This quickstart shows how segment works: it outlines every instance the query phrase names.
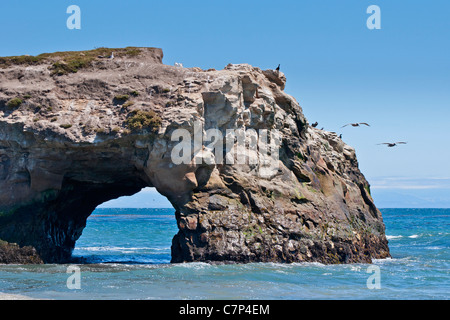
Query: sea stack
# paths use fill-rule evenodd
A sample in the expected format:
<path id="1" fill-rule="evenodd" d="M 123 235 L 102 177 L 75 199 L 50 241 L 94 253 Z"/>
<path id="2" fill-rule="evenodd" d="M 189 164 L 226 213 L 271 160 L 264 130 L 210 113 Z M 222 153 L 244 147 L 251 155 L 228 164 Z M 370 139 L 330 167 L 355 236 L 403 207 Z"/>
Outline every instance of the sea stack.
<path id="1" fill-rule="evenodd" d="M 155 48 L 133 48 L 111 49 L 102 48 L 90 51 L 45 54 L 34 57 L 28 56 L 0 58 L 0 239 L 5 243 L 18 244 L 7 247 L 27 248 L 31 262 L 60 263 L 69 261 L 76 242 L 81 235 L 88 217 L 98 205 L 115 198 L 136 193 L 145 187 L 154 187 L 172 203 L 179 230 L 172 241 L 172 262 L 276 262 L 367 263 L 390 256 L 382 216 L 370 195 L 370 186 L 359 169 L 354 149 L 343 142 L 336 134 L 314 128 L 309 125 L 298 102 L 284 91 L 286 79 L 282 72 L 260 69 L 247 64 L 230 64 L 222 70 L 176 67 L 162 64 L 163 51 Z M 215 162 L 214 154 L 205 152 L 213 161 L 174 164 L 172 152 L 179 142 L 172 137 L 178 128 L 194 134 L 199 122 L 202 136 L 210 129 L 218 130 L 225 136 L 228 130 L 242 130 L 246 132 L 277 131 L 279 136 L 277 171 L 264 170 L 262 148 L 255 148 L 247 157 L 259 160 L 243 163 Z M 114 51 L 114 59 L 102 59 L 98 56 L 110 56 Z M 5 258 L 1 263 L 13 261 Z"/>

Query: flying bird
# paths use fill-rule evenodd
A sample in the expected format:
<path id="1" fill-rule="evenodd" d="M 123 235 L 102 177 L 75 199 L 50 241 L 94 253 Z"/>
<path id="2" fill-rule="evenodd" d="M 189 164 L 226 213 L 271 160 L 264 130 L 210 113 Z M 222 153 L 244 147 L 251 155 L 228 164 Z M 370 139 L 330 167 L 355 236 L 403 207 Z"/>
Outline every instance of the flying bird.
<path id="1" fill-rule="evenodd" d="M 394 147 L 400 144 L 407 144 L 407 142 L 397 142 L 393 143 L 381 143 L 377 145 L 386 145 L 390 148 Z"/>
<path id="2" fill-rule="evenodd" d="M 371 126 L 367 123 L 363 122 L 364 123 L 351 123 L 347 124 L 342 127 L 343 128 L 351 125 L 353 127 L 358 127 L 362 125 L 369 126 L 369 127 Z"/>

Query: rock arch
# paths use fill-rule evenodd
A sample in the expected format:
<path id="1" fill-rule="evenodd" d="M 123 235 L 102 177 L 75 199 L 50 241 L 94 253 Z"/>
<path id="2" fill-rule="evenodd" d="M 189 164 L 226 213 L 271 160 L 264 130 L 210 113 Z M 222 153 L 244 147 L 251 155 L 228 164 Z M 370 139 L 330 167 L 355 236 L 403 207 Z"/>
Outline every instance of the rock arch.
<path id="1" fill-rule="evenodd" d="M 24 246 L 33 246 L 45 262 L 66 262 L 92 211 L 101 203 L 120 196 L 131 195 L 146 187 L 154 187 L 174 205 L 179 231 L 172 242 L 172 262 L 207 261 L 260 262 L 273 261 L 284 262 L 315 261 L 330 263 L 370 262 L 374 258 L 384 258 L 389 256 L 382 217 L 372 200 L 368 183 L 359 170 L 354 150 L 345 144 L 335 134 L 310 127 L 297 101 L 283 91 L 286 79 L 283 74 L 246 65 L 229 65 L 222 71 L 180 68 L 162 65 L 162 50 L 150 48 L 114 49 L 115 60 L 92 58 L 84 69 L 65 74 L 55 74 L 53 62 L 59 59 L 57 54 L 32 62 L 31 66 L 8 64 L 0 76 L 0 239 Z M 183 128 L 194 134 L 194 121 L 199 121 L 208 128 L 215 127 L 223 133 L 228 129 L 278 130 L 281 134 L 278 168 L 273 174 L 260 174 L 260 166 L 251 164 L 218 164 L 192 163 L 176 165 L 171 160 L 171 152 L 176 141 L 171 140 L 173 130 Z M 27 100 L 10 108 L 9 100 L 27 95 Z M 28 76 L 15 80 L 26 66 Z M 83 52 L 82 58 L 91 57 L 93 53 Z M 257 150 L 252 156 L 262 158 Z"/>

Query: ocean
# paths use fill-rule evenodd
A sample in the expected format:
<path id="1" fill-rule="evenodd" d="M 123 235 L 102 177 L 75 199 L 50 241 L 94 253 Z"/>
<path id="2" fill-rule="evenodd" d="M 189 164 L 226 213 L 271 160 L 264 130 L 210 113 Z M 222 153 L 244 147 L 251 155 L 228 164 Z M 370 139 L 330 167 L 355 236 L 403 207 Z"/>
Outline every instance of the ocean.
<path id="1" fill-rule="evenodd" d="M 0 265 L 0 292 L 5 295 L 19 295 L 39 299 L 90 300 L 192 299 L 256 300 L 298 300 L 359 299 L 381 300 L 414 299 L 425 300 L 450 299 L 450 209 L 381 209 L 386 227 L 392 259 L 374 261 L 373 265 L 360 264 L 342 265 L 324 265 L 317 263 L 296 263 L 292 264 L 260 263 L 237 265 L 214 265 L 203 263 L 170 265 L 170 248 L 172 238 L 177 231 L 173 209 L 97 209 L 90 217 L 82 236 L 78 241 L 73 255 L 77 262 L 72 265 Z"/>

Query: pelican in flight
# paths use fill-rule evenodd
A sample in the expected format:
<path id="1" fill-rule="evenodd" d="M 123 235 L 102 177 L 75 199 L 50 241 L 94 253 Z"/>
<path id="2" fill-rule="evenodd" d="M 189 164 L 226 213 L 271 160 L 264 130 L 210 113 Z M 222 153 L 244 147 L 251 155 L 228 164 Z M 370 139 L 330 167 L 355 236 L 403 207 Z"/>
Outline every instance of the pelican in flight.
<path id="1" fill-rule="evenodd" d="M 362 125 L 364 125 L 369 127 L 371 126 L 367 123 L 363 122 L 361 123 L 350 123 L 343 126 L 342 128 L 352 125 L 350 126 L 354 127 L 358 127 Z"/>
<path id="2" fill-rule="evenodd" d="M 400 144 L 407 144 L 407 142 L 397 142 L 393 143 L 381 143 L 377 145 L 386 145 L 390 148 L 394 147 Z"/>

